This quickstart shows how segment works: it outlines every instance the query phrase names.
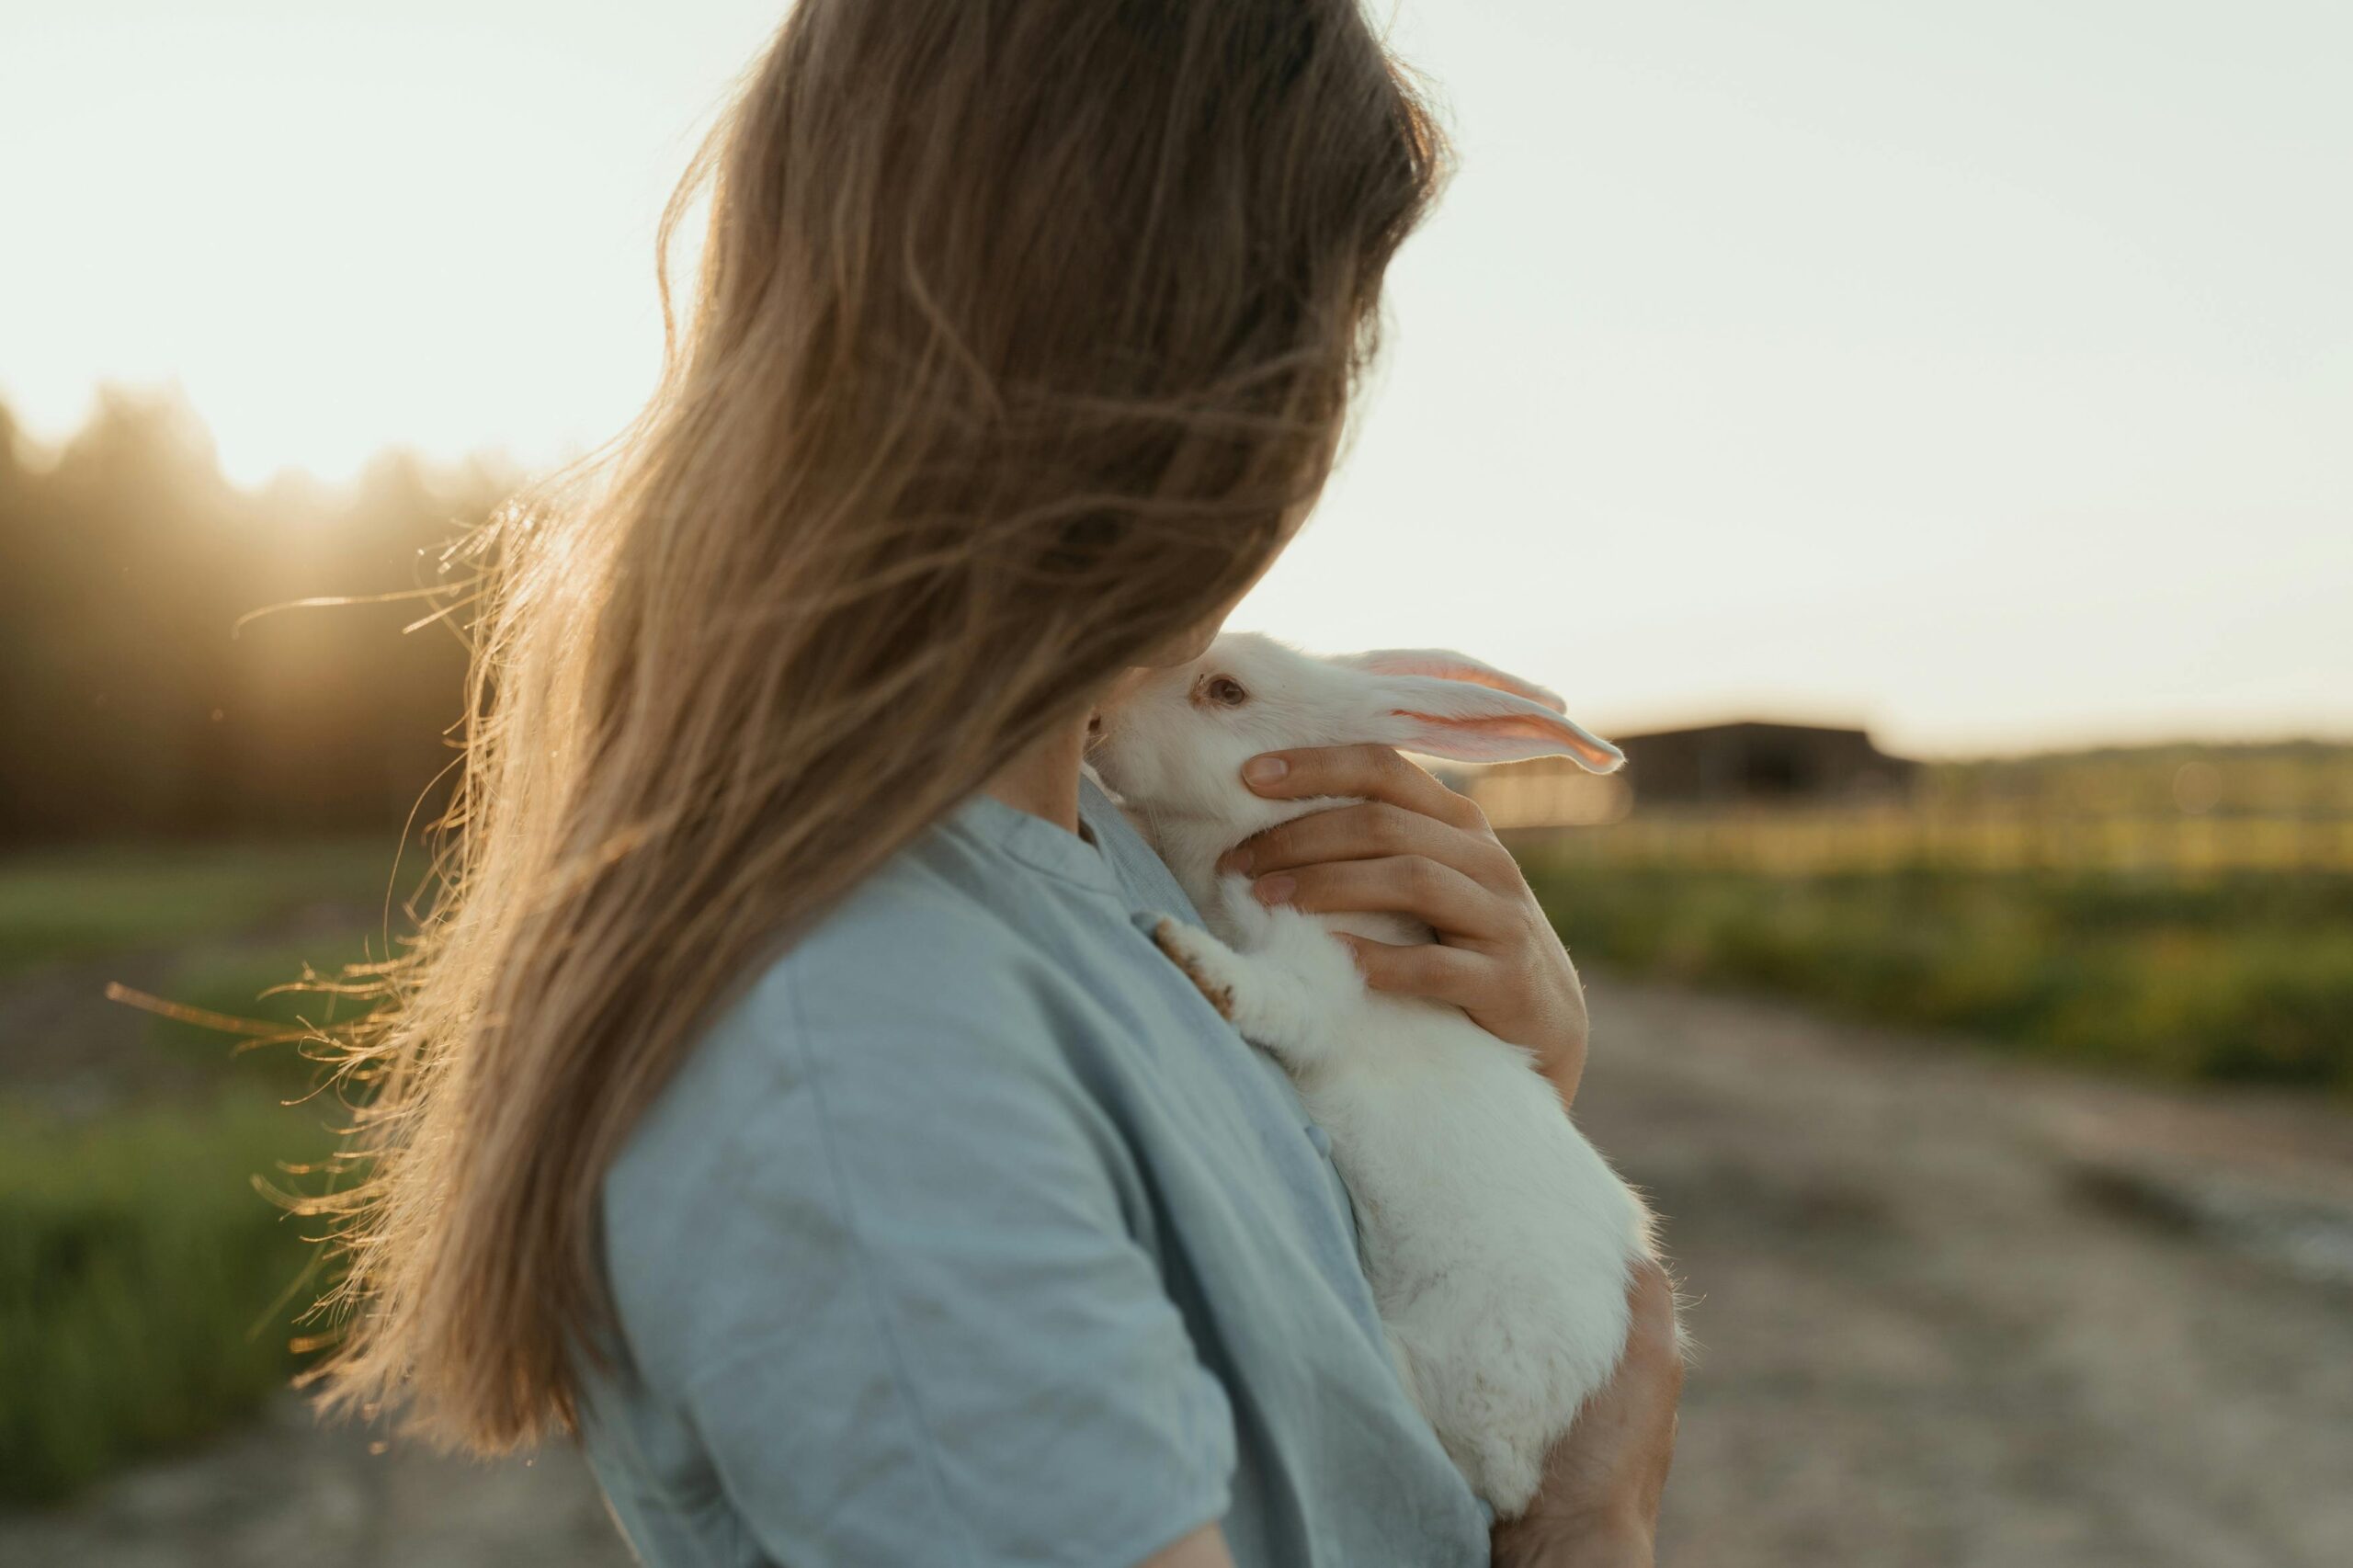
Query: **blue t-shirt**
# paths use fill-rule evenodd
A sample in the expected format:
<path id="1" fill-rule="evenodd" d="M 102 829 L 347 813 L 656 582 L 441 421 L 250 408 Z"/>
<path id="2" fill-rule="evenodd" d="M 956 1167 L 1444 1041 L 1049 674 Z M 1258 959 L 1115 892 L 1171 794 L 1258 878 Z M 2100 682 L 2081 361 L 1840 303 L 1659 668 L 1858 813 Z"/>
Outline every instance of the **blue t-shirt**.
<path id="1" fill-rule="evenodd" d="M 1239 1568 L 1485 1563 L 1486 1516 L 1408 1399 L 1388 1358 L 1358 1256 L 1347 1192 L 1282 1071 L 1241 1040 L 1148 939 L 1152 915 L 1192 911 L 1164 866 L 1090 784 L 1081 837 L 984 795 L 973 797 L 876 873 L 720 1017 L 638 1127 L 603 1185 L 606 1256 L 623 1339 L 615 1373 L 590 1377 L 582 1421 L 585 1449 L 620 1522 L 649 1567 L 1042 1564 L 1127 1568 L 1205 1524 L 1220 1520 Z"/>

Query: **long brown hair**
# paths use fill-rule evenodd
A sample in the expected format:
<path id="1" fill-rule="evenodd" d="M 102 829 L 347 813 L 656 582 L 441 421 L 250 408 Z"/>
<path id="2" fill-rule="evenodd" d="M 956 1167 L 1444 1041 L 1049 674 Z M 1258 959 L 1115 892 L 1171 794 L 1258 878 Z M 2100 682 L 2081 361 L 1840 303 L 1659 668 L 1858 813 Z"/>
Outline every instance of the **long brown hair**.
<path id="1" fill-rule="evenodd" d="M 441 889 L 381 1009 L 344 1046 L 358 1113 L 347 1157 L 358 1184 L 315 1207 L 338 1216 L 340 1344 L 323 1369 L 330 1407 L 407 1406 L 413 1426 L 445 1442 L 498 1451 L 572 1426 L 578 1365 L 610 1324 L 597 1245 L 600 1176 L 711 1009 L 753 965 L 1051 727 L 1075 722 L 1108 678 L 1229 598 L 1279 549 L 1281 524 L 1319 489 L 1355 375 L 1370 354 L 1382 271 L 1438 185 L 1442 144 L 1429 115 L 1350 0 L 801 0 L 696 160 L 664 217 L 663 253 L 699 197 L 710 203 L 690 317 L 672 326 L 661 388 L 634 427 L 596 465 L 509 508 L 475 544 L 484 576 L 463 768 Z"/>

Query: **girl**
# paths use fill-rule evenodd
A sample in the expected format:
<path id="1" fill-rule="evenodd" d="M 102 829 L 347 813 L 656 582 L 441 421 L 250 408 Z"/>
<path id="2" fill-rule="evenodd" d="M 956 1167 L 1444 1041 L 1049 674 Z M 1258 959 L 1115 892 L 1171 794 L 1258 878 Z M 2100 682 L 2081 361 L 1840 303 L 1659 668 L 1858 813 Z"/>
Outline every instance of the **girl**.
<path id="1" fill-rule="evenodd" d="M 1372 335 L 1383 267 L 1434 194 L 1442 152 L 1432 120 L 1349 0 L 802 0 L 672 203 L 665 240 L 705 175 L 710 208 L 691 322 L 674 337 L 662 389 L 596 494 L 499 525 L 451 873 L 389 1011 L 354 1048 L 365 1181 L 342 1200 L 348 1335 L 325 1370 L 330 1405 L 404 1404 L 424 1432 L 485 1452 L 577 1432 L 633 1545 L 647 1563 L 1456 1564 L 1488 1560 L 1490 1524 L 1399 1385 L 1358 1261 L 1348 1199 L 1281 1073 L 1239 1040 L 1131 921 L 1184 896 L 1080 771 L 1088 719 L 1133 669 L 1191 658 L 1283 547 L 1324 483 Z M 1265 896 L 1422 915 L 1443 943 L 1364 955 L 1370 982 L 1453 1000 L 1574 1091 L 1586 1026 L 1574 970 L 1473 808 L 1391 753 L 1357 748 L 1262 758 L 1250 776 L 1270 792 L 1368 797 L 1250 846 Z M 1664 1280 L 1643 1278 L 1626 1365 L 1559 1452 L 1539 1505 L 1491 1543 L 1506 1562 L 1645 1562 L 1679 1384 Z"/>

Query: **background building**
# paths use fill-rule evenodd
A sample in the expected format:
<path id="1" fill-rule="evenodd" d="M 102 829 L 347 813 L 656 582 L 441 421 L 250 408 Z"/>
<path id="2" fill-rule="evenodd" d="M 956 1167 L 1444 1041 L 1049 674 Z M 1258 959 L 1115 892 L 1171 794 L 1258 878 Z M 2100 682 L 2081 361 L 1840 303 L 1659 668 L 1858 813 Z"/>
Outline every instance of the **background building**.
<path id="1" fill-rule="evenodd" d="M 1748 721 L 1615 737 L 1629 759 L 1624 772 L 1640 803 L 1706 804 L 1826 802 L 1887 799 L 1908 791 L 1917 773 L 1917 764 L 1880 751 L 1865 730 Z"/>
<path id="2" fill-rule="evenodd" d="M 1867 803 L 1904 799 L 1916 784 L 1919 764 L 1881 751 L 1863 730 L 1749 721 L 1614 737 L 1629 760 L 1618 774 L 1596 777 L 1568 758 L 1542 758 L 1525 763 L 1453 773 L 1449 781 L 1474 796 L 1495 826 L 1506 828 L 1597 826 L 1619 821 L 1638 806 L 1726 806 Z"/>

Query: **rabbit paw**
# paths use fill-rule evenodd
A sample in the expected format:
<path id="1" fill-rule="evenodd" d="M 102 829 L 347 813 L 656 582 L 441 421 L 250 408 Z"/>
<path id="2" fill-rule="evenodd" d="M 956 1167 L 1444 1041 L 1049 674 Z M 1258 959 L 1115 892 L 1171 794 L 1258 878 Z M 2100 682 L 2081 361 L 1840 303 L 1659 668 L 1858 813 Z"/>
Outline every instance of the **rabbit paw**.
<path id="1" fill-rule="evenodd" d="M 1233 954 L 1211 936 L 1165 915 L 1154 928 L 1154 942 L 1194 984 L 1207 1001 L 1230 1023 L 1235 1019 L 1236 1002 L 1233 980 L 1221 972 Z"/>

